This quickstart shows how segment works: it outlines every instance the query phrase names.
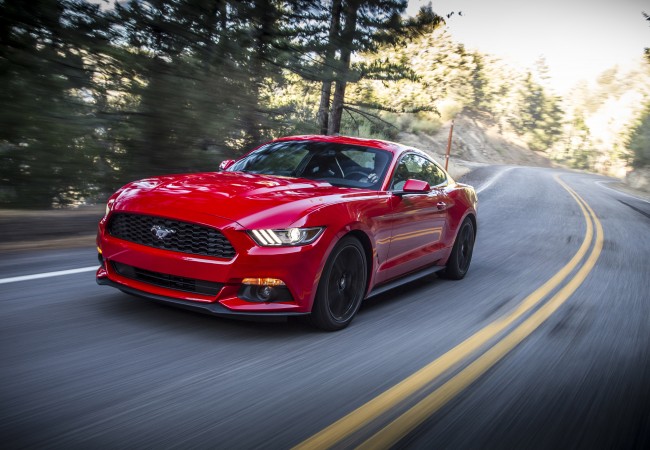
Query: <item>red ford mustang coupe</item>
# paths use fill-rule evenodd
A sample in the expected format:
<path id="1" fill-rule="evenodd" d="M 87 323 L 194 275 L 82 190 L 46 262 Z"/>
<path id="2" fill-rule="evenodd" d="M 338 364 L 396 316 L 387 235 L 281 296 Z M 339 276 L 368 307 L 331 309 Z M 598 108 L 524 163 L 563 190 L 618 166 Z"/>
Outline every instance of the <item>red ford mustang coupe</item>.
<path id="1" fill-rule="evenodd" d="M 236 161 L 223 161 L 220 172 L 163 176 L 131 182 L 109 198 L 105 215 L 99 224 L 97 242 L 101 266 L 96 274 L 97 282 L 140 296 L 219 315 L 262 316 L 310 315 L 314 325 L 326 330 L 339 330 L 349 324 L 364 299 L 436 271 L 450 279 L 463 279 L 469 267 L 477 229 L 477 197 L 473 187 L 455 182 L 441 167 L 421 151 L 395 143 L 357 138 L 324 136 L 298 136 L 279 139 L 261 146 Z"/>

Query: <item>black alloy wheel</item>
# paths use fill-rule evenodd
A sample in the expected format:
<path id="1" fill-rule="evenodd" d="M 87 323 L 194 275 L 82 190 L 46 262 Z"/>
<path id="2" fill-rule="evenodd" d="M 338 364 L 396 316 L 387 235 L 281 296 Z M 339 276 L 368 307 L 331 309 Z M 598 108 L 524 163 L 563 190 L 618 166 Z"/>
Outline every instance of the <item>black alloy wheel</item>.
<path id="1" fill-rule="evenodd" d="M 353 237 L 347 235 L 334 248 L 324 267 L 319 283 L 311 317 L 313 324 L 324 330 L 333 331 L 342 329 L 349 325 L 357 311 L 365 295 L 367 280 L 367 263 L 364 250 L 359 241 Z"/>
<path id="2" fill-rule="evenodd" d="M 444 277 L 449 279 L 458 280 L 464 278 L 469 268 L 471 261 L 475 239 L 475 233 L 473 223 L 468 216 L 461 225 L 445 269 L 440 274 Z"/>

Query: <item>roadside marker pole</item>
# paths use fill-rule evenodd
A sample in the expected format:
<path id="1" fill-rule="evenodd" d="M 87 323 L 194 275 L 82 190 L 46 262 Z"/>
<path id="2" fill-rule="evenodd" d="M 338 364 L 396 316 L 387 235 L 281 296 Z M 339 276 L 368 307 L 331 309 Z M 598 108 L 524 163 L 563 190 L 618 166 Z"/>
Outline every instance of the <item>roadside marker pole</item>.
<path id="1" fill-rule="evenodd" d="M 452 120 L 449 132 L 448 142 L 446 151 L 445 160 L 445 171 L 449 170 L 448 169 L 448 164 L 450 156 L 450 151 L 451 147 L 453 130 L 454 126 L 454 120 Z"/>

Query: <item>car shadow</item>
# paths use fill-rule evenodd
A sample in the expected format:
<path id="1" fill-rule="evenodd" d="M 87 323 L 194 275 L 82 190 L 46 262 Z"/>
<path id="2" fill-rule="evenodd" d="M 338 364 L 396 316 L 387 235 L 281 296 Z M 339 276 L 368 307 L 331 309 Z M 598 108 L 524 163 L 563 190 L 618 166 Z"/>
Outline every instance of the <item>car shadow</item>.
<path id="1" fill-rule="evenodd" d="M 156 329 L 172 327 L 176 330 L 188 330 L 207 334 L 206 338 L 214 337 L 221 339 L 227 338 L 238 339 L 243 335 L 248 339 L 255 337 L 266 339 L 285 339 L 292 336 L 321 335 L 330 335 L 331 333 L 314 327 L 307 316 L 283 318 L 281 317 L 264 319 L 260 318 L 222 317 L 183 308 L 119 292 L 100 297 L 94 304 L 103 309 L 104 316 L 108 315 L 126 325 Z M 447 281 L 432 274 L 365 300 L 362 304 L 358 313 L 362 315 L 367 312 L 389 309 L 397 302 L 402 303 L 410 298 L 415 301 L 434 286 Z M 355 320 L 349 327 L 334 334 L 340 334 L 355 328 Z"/>
<path id="2" fill-rule="evenodd" d="M 225 318 L 198 311 L 190 310 L 122 293 L 114 293 L 102 304 L 109 309 L 115 317 L 128 323 L 155 328 L 165 327 L 170 325 L 177 329 L 182 329 L 186 328 L 198 332 L 218 335 L 221 338 L 229 336 L 238 337 L 244 332 L 248 338 L 257 335 L 266 338 L 284 338 L 295 335 L 318 334 L 324 332 L 313 327 L 304 318 L 279 318 L 259 319 L 232 317 Z"/>
<path id="3" fill-rule="evenodd" d="M 361 304 L 360 312 L 384 308 L 397 301 L 402 301 L 404 297 L 417 296 L 417 294 L 429 289 L 434 285 L 446 281 L 446 280 L 440 278 L 435 273 L 410 282 L 406 283 L 376 296 L 367 299 Z M 396 294 L 399 294 L 399 299 L 396 298 Z"/>

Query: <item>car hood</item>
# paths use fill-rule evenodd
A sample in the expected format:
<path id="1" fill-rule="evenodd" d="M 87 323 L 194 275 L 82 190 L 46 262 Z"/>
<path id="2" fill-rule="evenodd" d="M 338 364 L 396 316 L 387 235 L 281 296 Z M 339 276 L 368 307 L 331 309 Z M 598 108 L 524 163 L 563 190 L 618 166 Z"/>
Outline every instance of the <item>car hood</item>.
<path id="1" fill-rule="evenodd" d="M 245 228 L 254 227 L 268 227 L 303 226 L 300 220 L 310 213 L 327 205 L 350 200 L 355 197 L 377 196 L 377 192 L 364 190 L 336 187 L 328 183 L 304 179 L 228 172 L 214 172 L 149 178 L 131 183 L 122 188 L 115 199 L 113 210 L 120 211 L 143 212 L 165 216 L 183 217 L 183 211 L 206 214 L 238 223 Z"/>

